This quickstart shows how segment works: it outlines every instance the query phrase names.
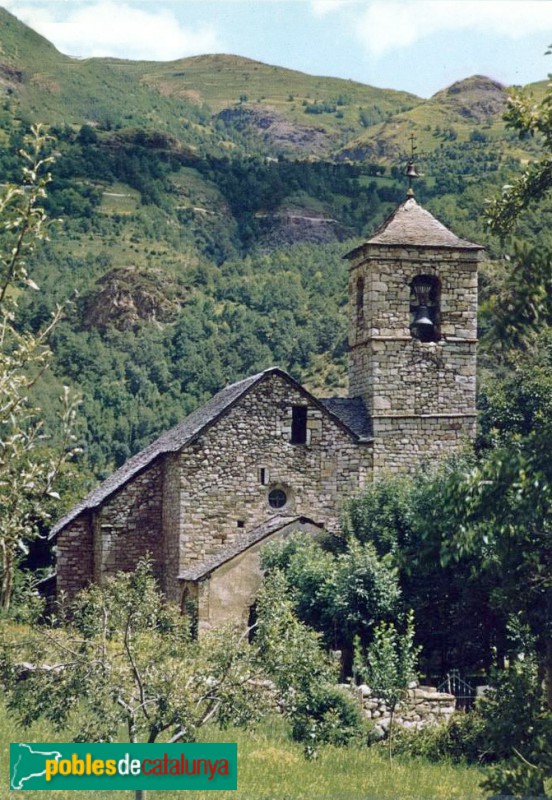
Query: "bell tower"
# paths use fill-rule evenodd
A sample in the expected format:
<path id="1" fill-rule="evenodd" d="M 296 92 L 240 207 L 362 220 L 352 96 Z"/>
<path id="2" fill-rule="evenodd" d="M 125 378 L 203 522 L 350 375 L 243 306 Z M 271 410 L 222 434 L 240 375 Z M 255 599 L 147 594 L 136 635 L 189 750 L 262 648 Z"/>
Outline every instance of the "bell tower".
<path id="1" fill-rule="evenodd" d="M 411 470 L 437 456 L 457 451 L 475 436 L 476 411 L 477 275 L 483 248 L 456 236 L 417 203 L 410 186 L 406 200 L 398 206 L 371 238 L 345 256 L 351 261 L 349 283 L 349 397 L 362 397 L 372 422 L 375 477 L 387 471 Z M 416 173 L 410 160 L 406 173 L 411 179 Z"/>

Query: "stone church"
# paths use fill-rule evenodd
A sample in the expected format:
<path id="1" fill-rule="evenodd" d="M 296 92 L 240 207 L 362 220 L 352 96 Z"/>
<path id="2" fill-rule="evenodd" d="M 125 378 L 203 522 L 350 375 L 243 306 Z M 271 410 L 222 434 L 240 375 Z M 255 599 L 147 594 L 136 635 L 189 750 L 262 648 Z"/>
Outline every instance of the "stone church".
<path id="1" fill-rule="evenodd" d="M 350 262 L 349 293 L 349 396 L 317 399 L 282 369 L 272 368 L 228 386 L 120 468 L 57 523 L 52 531 L 57 553 L 57 589 L 71 596 L 92 581 L 100 583 L 118 570 L 132 570 L 140 558 L 150 552 L 159 583 L 169 598 L 183 605 L 189 600 L 197 604 L 200 629 L 231 619 L 246 621 L 260 582 L 259 551 L 266 542 L 296 530 L 338 532 L 340 504 L 383 473 L 409 470 L 466 446 L 475 434 L 477 271 L 483 248 L 457 237 L 409 196 L 368 240 L 345 256 Z"/>

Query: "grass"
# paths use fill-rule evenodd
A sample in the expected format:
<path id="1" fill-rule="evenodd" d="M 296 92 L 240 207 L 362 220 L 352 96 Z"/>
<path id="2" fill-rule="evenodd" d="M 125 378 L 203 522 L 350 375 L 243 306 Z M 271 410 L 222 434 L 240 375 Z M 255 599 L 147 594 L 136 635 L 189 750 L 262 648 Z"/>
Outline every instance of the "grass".
<path id="1" fill-rule="evenodd" d="M 305 761 L 301 747 L 288 739 L 283 721 L 276 717 L 252 732 L 237 730 L 221 731 L 212 727 L 201 732 L 203 741 L 238 742 L 238 792 L 216 792 L 216 800 L 382 800 L 386 798 L 408 800 L 448 800 L 468 798 L 474 800 L 484 797 L 478 786 L 482 775 L 478 769 L 445 763 L 433 764 L 417 759 L 397 757 L 390 765 L 385 751 L 378 748 L 324 748 L 317 760 Z M 5 709 L 0 705 L 0 786 L 4 789 L 1 800 L 16 800 L 22 793 L 7 791 L 10 741 L 65 741 L 69 738 L 54 734 L 48 724 L 40 722 L 27 729 L 20 728 L 10 719 Z M 23 796 L 27 800 L 66 800 L 73 792 L 26 791 Z M 153 792 L 148 793 L 148 800 L 176 800 L 183 796 L 177 791 Z M 107 800 L 114 793 L 79 791 L 78 800 Z M 213 797 L 211 792 L 187 791 L 185 796 L 191 800 L 206 800 Z M 118 792 L 117 797 L 122 799 L 134 797 L 134 792 Z"/>
<path id="2" fill-rule="evenodd" d="M 334 103 L 339 98 L 345 101 L 341 107 L 346 118 L 353 108 L 358 125 L 358 106 L 370 108 L 375 104 L 379 105 L 382 111 L 395 111 L 401 107 L 410 107 L 419 102 L 419 98 L 406 92 L 379 89 L 352 81 L 328 77 L 307 75 L 300 72 L 258 62 L 237 56 L 219 54 L 193 57 L 174 62 L 160 63 L 151 66 L 144 76 L 145 82 L 158 87 L 164 95 L 183 94 L 198 103 L 206 102 L 215 112 L 239 102 L 240 97 L 247 98 L 246 102 L 253 104 L 258 102 L 276 109 L 307 124 L 316 125 L 323 116 L 325 123 L 334 128 L 339 128 L 339 121 L 334 114 L 308 117 L 301 102 L 317 103 Z"/>
<path id="3" fill-rule="evenodd" d="M 140 193 L 136 190 L 126 184 L 120 183 L 101 186 L 102 194 L 101 212 L 108 214 L 120 214 L 127 215 L 136 211 L 140 206 Z"/>

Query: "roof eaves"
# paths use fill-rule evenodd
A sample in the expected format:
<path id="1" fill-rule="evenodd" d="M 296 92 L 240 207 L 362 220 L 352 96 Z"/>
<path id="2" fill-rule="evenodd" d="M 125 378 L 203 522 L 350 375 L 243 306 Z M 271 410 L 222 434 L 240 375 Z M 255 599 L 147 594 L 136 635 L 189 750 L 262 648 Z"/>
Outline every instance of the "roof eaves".
<path id="1" fill-rule="evenodd" d="M 194 568 L 185 570 L 178 575 L 178 580 L 195 582 L 209 577 L 214 571 L 262 541 L 269 536 L 291 526 L 299 524 L 313 526 L 322 531 L 324 527 L 305 516 L 291 517 L 285 517 L 278 515 L 269 519 L 250 531 L 249 535 L 239 542 L 219 551 L 207 561 Z"/>
<path id="2" fill-rule="evenodd" d="M 67 525 L 83 513 L 97 508 L 102 502 L 125 486 L 128 482 L 154 463 L 161 456 L 171 452 L 176 452 L 193 441 L 204 431 L 216 422 L 256 385 L 268 375 L 272 373 L 277 373 L 290 377 L 282 370 L 274 367 L 225 387 L 205 404 L 199 407 L 175 427 L 161 436 L 126 462 L 53 526 L 48 538 L 53 539 Z M 209 404 L 226 391 L 244 383 L 243 391 L 236 392 L 236 396 L 203 422 L 191 430 L 190 434 L 181 439 L 175 434 L 178 429 L 183 427 L 196 413 L 201 419 L 201 414 Z M 112 488 L 108 487 L 108 491 L 101 491 L 108 483 L 114 483 Z M 121 472 L 121 479 L 117 482 L 116 475 Z M 151 456 L 143 456 L 151 450 Z"/>
<path id="3" fill-rule="evenodd" d="M 343 257 L 352 261 L 376 247 L 400 248 L 404 247 L 421 249 L 453 249 L 467 251 L 484 250 L 484 246 L 461 239 L 438 220 L 428 211 L 421 206 L 412 198 L 407 198 L 394 209 L 368 240 L 355 248 Z M 417 226 L 419 231 L 419 240 L 413 239 L 412 225 Z M 436 235 L 439 241 L 430 241 Z M 398 237 L 396 241 L 392 241 L 394 236 Z M 412 213 L 415 217 L 409 220 Z"/>

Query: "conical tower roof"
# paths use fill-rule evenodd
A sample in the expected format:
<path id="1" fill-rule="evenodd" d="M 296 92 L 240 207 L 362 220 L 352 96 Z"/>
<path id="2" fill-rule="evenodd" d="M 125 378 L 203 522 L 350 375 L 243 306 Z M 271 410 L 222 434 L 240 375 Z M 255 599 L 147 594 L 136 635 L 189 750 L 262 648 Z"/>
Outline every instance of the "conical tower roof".
<path id="1" fill-rule="evenodd" d="M 368 245 L 432 247 L 477 250 L 483 250 L 482 246 L 460 238 L 453 233 L 440 222 L 430 213 L 419 205 L 411 196 L 397 207 L 367 242 L 347 254 L 346 258 L 353 259 Z"/>

